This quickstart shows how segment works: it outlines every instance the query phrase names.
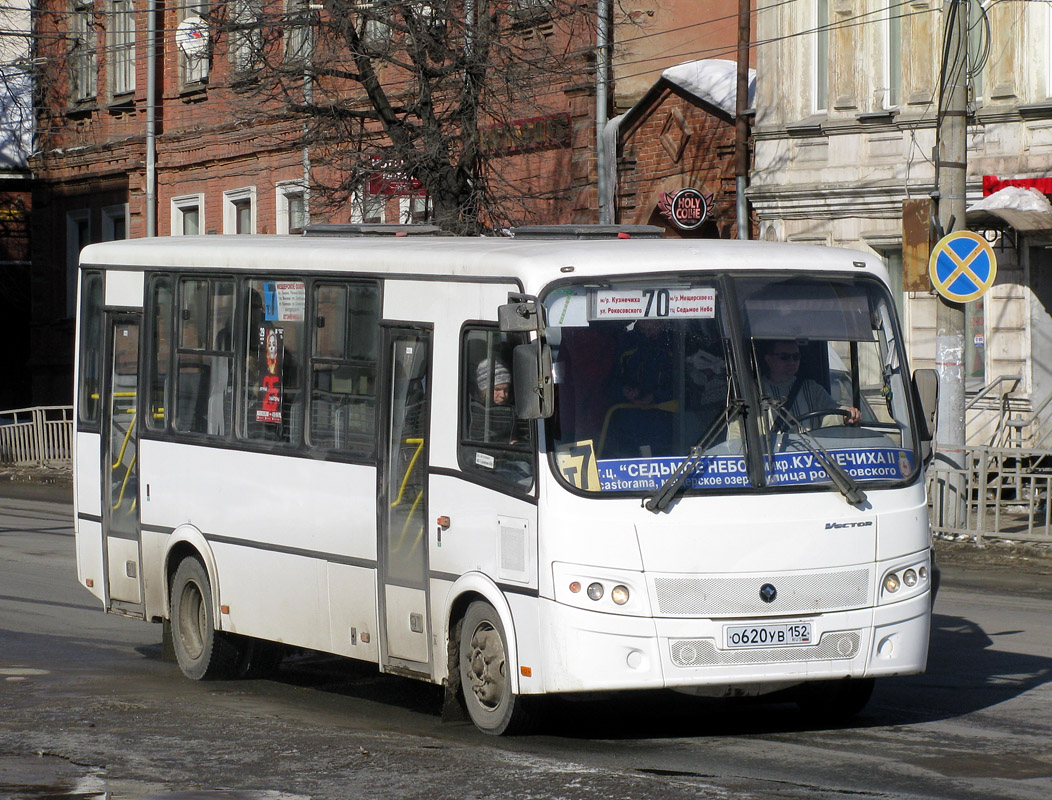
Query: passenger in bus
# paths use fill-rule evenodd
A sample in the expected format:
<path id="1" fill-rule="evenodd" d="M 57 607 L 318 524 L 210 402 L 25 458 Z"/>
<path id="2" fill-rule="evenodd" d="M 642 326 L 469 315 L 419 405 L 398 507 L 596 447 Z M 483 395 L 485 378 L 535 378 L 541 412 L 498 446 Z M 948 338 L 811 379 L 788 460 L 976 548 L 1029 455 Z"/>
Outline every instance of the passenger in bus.
<path id="1" fill-rule="evenodd" d="M 517 422 L 515 418 L 511 390 L 511 374 L 506 365 L 499 360 L 486 358 L 480 361 L 476 370 L 476 382 L 478 389 L 478 397 L 471 400 L 471 414 L 470 435 L 473 440 L 494 443 L 510 444 L 518 440 Z"/>
<path id="2" fill-rule="evenodd" d="M 848 424 L 858 424 L 861 415 L 858 408 L 852 406 L 842 407 L 818 381 L 799 375 L 801 360 L 801 352 L 796 342 L 791 340 L 757 341 L 758 352 L 761 360 L 762 380 L 762 393 L 771 401 L 780 405 L 798 420 L 819 412 L 840 415 L 842 411 Z M 812 417 L 806 428 L 814 427 L 821 422 Z"/>
<path id="3" fill-rule="evenodd" d="M 606 393 L 610 404 L 604 424 L 607 436 L 602 437 L 601 457 L 648 457 L 672 454 L 675 418 L 678 407 L 674 400 L 674 376 L 673 355 L 676 351 L 674 333 L 659 320 L 639 318 L 622 334 L 617 345 L 612 374 L 607 382 Z"/>

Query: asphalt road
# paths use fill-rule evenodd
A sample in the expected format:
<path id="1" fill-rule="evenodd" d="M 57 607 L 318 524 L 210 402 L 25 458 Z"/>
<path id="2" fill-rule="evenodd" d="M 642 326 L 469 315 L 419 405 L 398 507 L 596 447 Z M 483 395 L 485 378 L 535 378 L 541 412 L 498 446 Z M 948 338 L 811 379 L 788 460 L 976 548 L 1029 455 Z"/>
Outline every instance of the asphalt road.
<path id="1" fill-rule="evenodd" d="M 947 567 L 936 610 L 928 674 L 879 682 L 872 702 L 852 725 L 836 729 L 807 728 L 791 704 L 753 701 L 712 701 L 671 694 L 630 695 L 551 704 L 543 731 L 531 737 L 497 740 L 440 719 L 441 691 L 433 687 L 378 673 L 367 665 L 302 653 L 288 659 L 275 680 L 197 683 L 184 679 L 175 665 L 160 659 L 160 626 L 106 615 L 76 581 L 69 505 L 8 497 L 0 500 L 0 798 L 127 798 L 283 800 L 287 798 L 598 798 L 951 798 L 955 800 L 1052 797 L 1052 574 L 1045 568 Z"/>

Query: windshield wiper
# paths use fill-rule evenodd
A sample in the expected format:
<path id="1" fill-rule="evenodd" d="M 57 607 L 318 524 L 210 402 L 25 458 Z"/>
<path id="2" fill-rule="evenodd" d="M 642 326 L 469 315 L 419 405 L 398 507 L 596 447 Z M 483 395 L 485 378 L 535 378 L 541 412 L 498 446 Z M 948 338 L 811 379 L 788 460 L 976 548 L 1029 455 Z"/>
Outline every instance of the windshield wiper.
<path id="1" fill-rule="evenodd" d="M 828 451 L 803 429 L 799 420 L 781 405 L 764 398 L 762 402 L 765 408 L 773 413 L 777 425 L 789 425 L 794 429 L 800 440 L 814 456 L 825 470 L 836 487 L 852 505 L 859 506 L 866 502 L 867 496 L 857 483 L 832 456 Z"/>
<path id="2" fill-rule="evenodd" d="M 650 511 L 660 511 L 665 509 L 685 482 L 687 477 L 716 437 L 722 430 L 730 425 L 744 411 L 745 405 L 741 400 L 732 400 L 721 416 L 717 417 L 694 446 L 689 450 L 689 455 L 652 496 L 645 498 L 643 506 Z"/>

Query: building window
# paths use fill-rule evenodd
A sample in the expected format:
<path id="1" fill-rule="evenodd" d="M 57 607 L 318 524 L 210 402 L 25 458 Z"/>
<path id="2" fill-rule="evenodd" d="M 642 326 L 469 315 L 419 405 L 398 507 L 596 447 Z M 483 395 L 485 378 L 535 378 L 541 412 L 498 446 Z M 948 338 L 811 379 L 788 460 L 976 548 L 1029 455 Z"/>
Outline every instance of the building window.
<path id="1" fill-rule="evenodd" d="M 288 0 L 287 7 L 287 23 L 284 34 L 285 38 L 285 58 L 291 62 L 306 62 L 310 60 L 313 54 L 314 34 L 314 16 L 310 7 L 310 0 Z"/>
<path id="2" fill-rule="evenodd" d="M 211 51 L 209 29 L 207 21 L 209 3 L 192 0 L 184 5 L 178 6 L 180 17 L 176 38 L 180 48 L 180 67 L 183 86 L 190 89 L 199 88 L 193 85 L 207 82 L 209 72 Z"/>
<path id="3" fill-rule="evenodd" d="M 971 89 L 969 99 L 972 103 L 979 103 L 984 97 L 983 75 L 983 68 L 988 59 L 990 48 L 990 35 L 989 24 L 983 2 L 979 0 L 968 0 L 968 70 L 969 84 Z"/>
<path id="4" fill-rule="evenodd" d="M 102 208 L 102 241 L 110 241 L 127 239 L 127 226 L 128 204 L 122 204 Z"/>
<path id="5" fill-rule="evenodd" d="M 817 113 L 826 111 L 828 107 L 828 77 L 829 55 L 829 0 L 815 0 L 814 58 L 813 71 L 813 111 Z"/>
<path id="6" fill-rule="evenodd" d="M 232 0 L 232 43 L 231 50 L 235 71 L 241 73 L 253 71 L 260 65 L 262 54 L 261 8 L 260 0 Z"/>
<path id="7" fill-rule="evenodd" d="M 255 233 L 255 208 L 256 191 L 255 187 L 246 187 L 225 192 L 223 196 L 224 208 L 224 215 L 223 228 L 225 234 L 250 234 Z"/>
<path id="8" fill-rule="evenodd" d="M 135 90 L 135 25 L 134 6 L 132 0 L 112 0 L 111 13 L 109 54 L 111 82 L 111 91 L 114 96 L 130 93 Z"/>
<path id="9" fill-rule="evenodd" d="M 902 5 L 900 0 L 888 0 L 885 43 L 885 75 L 884 108 L 896 108 L 901 104 L 902 60 L 901 38 L 902 30 Z"/>
<path id="10" fill-rule="evenodd" d="M 71 71 L 71 84 L 72 100 L 79 101 L 94 98 L 97 93 L 97 43 L 93 3 L 76 0 L 73 6 L 71 21 L 69 58 Z"/>
<path id="11" fill-rule="evenodd" d="M 307 197 L 307 191 L 302 181 L 292 181 L 277 184 L 276 192 L 277 226 L 276 233 L 281 234 L 301 234 L 309 221 Z"/>
<path id="12" fill-rule="evenodd" d="M 354 194 L 351 199 L 351 222 L 367 224 L 382 223 L 386 221 L 385 215 L 386 197 L 381 195 L 373 195 L 364 190 Z"/>
<path id="13" fill-rule="evenodd" d="M 432 206 L 429 197 L 400 197 L 399 202 L 399 221 L 403 224 L 423 224 L 429 222 L 432 217 Z"/>
<path id="14" fill-rule="evenodd" d="M 171 202 L 171 235 L 197 235 L 201 233 L 204 219 L 204 197 L 200 194 L 196 194 L 173 198 Z"/>

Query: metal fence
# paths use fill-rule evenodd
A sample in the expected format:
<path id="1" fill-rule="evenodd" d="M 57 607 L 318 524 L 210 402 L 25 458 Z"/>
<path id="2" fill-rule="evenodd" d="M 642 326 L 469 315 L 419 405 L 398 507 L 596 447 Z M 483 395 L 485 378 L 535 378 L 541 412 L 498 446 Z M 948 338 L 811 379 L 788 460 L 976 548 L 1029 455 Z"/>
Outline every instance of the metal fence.
<path id="1" fill-rule="evenodd" d="M 932 527 L 936 533 L 973 536 L 980 545 L 985 538 L 1029 542 L 1052 543 L 1049 502 L 1052 485 L 1052 451 L 1005 447 L 966 447 L 964 463 L 957 467 L 938 461 L 933 462 L 928 475 L 929 498 Z"/>
<path id="2" fill-rule="evenodd" d="M 71 406 L 47 406 L 0 411 L 0 464 L 20 466 L 36 466 L 69 467 L 72 459 L 72 439 L 73 427 Z"/>

